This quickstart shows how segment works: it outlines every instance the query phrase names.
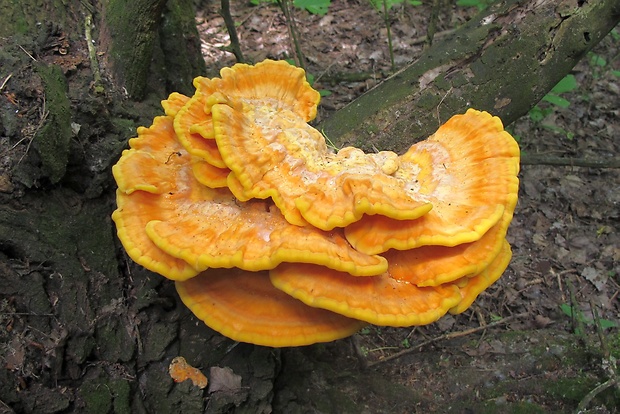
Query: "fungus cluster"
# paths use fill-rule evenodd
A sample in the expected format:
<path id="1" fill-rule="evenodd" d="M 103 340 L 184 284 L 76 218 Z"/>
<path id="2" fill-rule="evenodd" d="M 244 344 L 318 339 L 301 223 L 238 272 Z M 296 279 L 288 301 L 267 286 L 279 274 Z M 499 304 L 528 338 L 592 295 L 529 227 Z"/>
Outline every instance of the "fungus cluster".
<path id="1" fill-rule="evenodd" d="M 252 66 L 241 64 L 221 70 L 221 78 L 196 77 L 194 97 L 173 93 L 162 104 L 166 115 L 155 118 L 151 127 L 141 127 L 112 170 L 117 183 L 117 209 L 113 214 L 120 240 L 130 257 L 142 266 L 175 281 L 180 298 L 205 324 L 234 340 L 275 347 L 304 345 L 347 337 L 367 324 L 402 327 L 432 323 L 448 312 L 455 314 L 466 310 L 480 293 L 498 279 L 507 266 L 512 254 L 505 237 L 517 201 L 519 148 L 497 117 L 472 109 L 445 122 L 431 138 L 413 145 L 403 156 L 387 151 L 369 154 L 350 146 L 335 152 L 326 145 L 323 135 L 307 123 L 316 116 L 320 95 L 307 84 L 304 71 L 286 63 L 268 60 Z"/>

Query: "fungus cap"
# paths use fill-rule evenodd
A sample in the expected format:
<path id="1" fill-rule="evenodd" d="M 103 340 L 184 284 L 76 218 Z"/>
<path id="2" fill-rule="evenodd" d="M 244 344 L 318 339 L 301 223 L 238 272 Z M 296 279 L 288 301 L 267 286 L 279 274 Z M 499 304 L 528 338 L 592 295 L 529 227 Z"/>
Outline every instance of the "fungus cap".
<path id="1" fill-rule="evenodd" d="M 418 286 L 434 286 L 455 281 L 460 278 L 473 275 L 482 272 L 500 253 L 504 247 L 506 234 L 516 206 L 516 197 L 507 203 L 502 218 L 477 241 L 457 245 L 452 247 L 429 245 L 407 250 L 398 250 L 392 249 L 382 254 L 392 265 L 390 269 L 391 276 L 397 280 L 407 281 Z"/>
<path id="2" fill-rule="evenodd" d="M 277 209 L 270 209 L 269 202 L 253 200 L 247 203 L 239 203 L 226 188 L 213 189 L 200 184 L 192 172 L 191 156 L 176 141 L 171 117 L 158 117 L 151 128 L 140 128 L 138 138 L 130 141 L 131 149 L 125 152 L 113 170 L 119 187 L 118 208 L 114 216 L 121 241 L 137 263 L 151 263 L 155 251 L 151 243 L 167 255 L 185 261 L 194 271 L 185 268 L 181 273 L 176 269 L 178 262 L 170 264 L 171 274 L 165 266 L 149 264 L 150 268 L 172 279 L 184 279 L 210 267 L 236 267 L 253 271 L 270 269 L 285 261 L 315 263 L 361 276 L 381 274 L 387 267 L 387 261 L 383 257 L 363 254 L 352 249 L 340 231 L 324 232 L 315 228 L 294 226 L 287 222 Z M 148 246 L 149 258 L 140 258 L 142 244 Z M 136 193 L 151 193 L 152 197 L 141 195 L 132 196 Z"/>
<path id="3" fill-rule="evenodd" d="M 415 220 L 395 220 L 381 215 L 367 216 L 346 228 L 345 236 L 355 248 L 369 254 L 378 254 L 391 248 L 405 250 L 426 245 L 454 246 L 478 240 L 503 217 L 505 208 L 516 203 L 518 190 L 519 148 L 516 142 L 503 128 L 501 120 L 485 112 L 469 109 L 465 114 L 454 116 L 439 128 L 435 134 L 426 140 L 413 145 L 401 158 L 401 165 L 417 165 L 421 170 L 414 175 L 410 175 L 411 168 L 401 168 L 395 174 L 415 184 L 420 197 L 434 206 L 429 213 Z"/>
<path id="4" fill-rule="evenodd" d="M 366 154 L 357 148 L 347 147 L 334 154 L 328 147 L 321 133 L 307 124 L 304 119 L 289 111 L 269 106 L 257 106 L 238 109 L 233 102 L 221 102 L 212 106 L 213 122 L 217 144 L 223 160 L 232 172 L 229 178 L 229 186 L 237 198 L 242 199 L 271 197 L 289 222 L 299 225 L 309 224 L 323 230 L 330 230 L 336 227 L 344 227 L 360 219 L 363 214 L 381 214 L 397 219 L 415 219 L 427 213 L 432 207 L 428 201 L 420 199 L 408 181 L 397 178 L 394 174 L 401 168 L 398 156 L 392 152 L 386 151 L 375 154 Z"/>
<path id="5" fill-rule="evenodd" d="M 185 279 L 195 276 L 198 272 L 184 261 L 170 255 L 158 248 L 148 237 L 145 231 L 147 223 L 152 220 L 165 220 L 173 217 L 175 212 L 174 200 L 167 192 L 174 190 L 174 185 L 168 180 L 181 170 L 185 169 L 190 157 L 173 138 L 172 117 L 164 116 L 155 118 L 151 128 L 138 128 L 138 137 L 129 141 L 131 149 L 124 151 L 118 163 L 111 169 L 119 187 L 117 191 L 117 209 L 112 213 L 112 218 L 116 225 L 118 237 L 130 257 L 137 263 L 150 270 L 167 276 L 173 279 Z"/>
<path id="6" fill-rule="evenodd" d="M 345 273 L 332 270 L 318 265 L 285 263 L 270 271 L 271 280 L 275 287 L 311 306 L 321 308 L 376 325 L 399 327 L 428 324 L 437 320 L 460 302 L 461 298 L 458 287 L 451 284 L 433 287 L 418 287 L 410 283 L 395 280 L 390 276 L 389 271 L 379 276 L 356 278 Z"/>
<path id="7" fill-rule="evenodd" d="M 364 322 L 348 318 L 326 310 L 310 307 L 273 287 L 266 272 L 249 272 L 238 269 L 211 269 L 193 278 L 183 282 L 176 282 L 176 288 L 184 304 L 209 327 L 236 341 L 247 342 L 259 345 L 277 347 L 298 346 L 331 341 L 349 336 L 365 326 Z"/>
<path id="8" fill-rule="evenodd" d="M 512 256 L 512 252 L 508 242 L 504 240 L 501 251 L 491 264 L 478 274 L 471 277 L 466 277 L 454 282 L 454 285 L 458 286 L 462 299 L 458 304 L 448 311 L 452 314 L 458 314 L 463 312 L 468 309 L 482 291 L 486 290 L 490 286 L 499 279 L 508 266 Z"/>

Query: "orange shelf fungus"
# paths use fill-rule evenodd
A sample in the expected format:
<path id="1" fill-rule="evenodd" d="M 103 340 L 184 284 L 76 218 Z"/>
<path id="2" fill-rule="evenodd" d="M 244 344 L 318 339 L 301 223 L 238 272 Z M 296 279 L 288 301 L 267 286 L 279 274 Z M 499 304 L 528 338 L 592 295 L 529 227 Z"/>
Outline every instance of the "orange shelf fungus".
<path id="1" fill-rule="evenodd" d="M 478 274 L 471 277 L 464 278 L 460 280 L 455 281 L 454 284 L 459 287 L 461 297 L 461 301 L 454 307 L 449 310 L 450 314 L 458 314 L 464 312 L 475 300 L 479 294 L 498 280 L 507 267 L 511 259 L 512 255 L 509 243 L 504 240 L 500 253 L 492 262 L 492 263 Z"/>
<path id="2" fill-rule="evenodd" d="M 349 336 L 368 323 L 389 326 L 408 326 L 432 323 L 447 313 L 461 313 L 504 272 L 512 255 L 505 237 L 517 202 L 519 149 L 498 118 L 472 109 L 445 122 L 431 138 L 411 146 L 403 156 L 386 150 L 372 155 L 350 146 L 334 152 L 327 145 L 322 134 L 307 123 L 316 117 L 319 95 L 307 82 L 304 71 L 287 63 L 267 60 L 253 66 L 240 64 L 222 70 L 220 78 L 195 78 L 196 92 L 191 98 L 174 92 L 162 104 L 166 116 L 156 117 L 151 128 L 140 127 L 112 171 L 117 184 L 117 210 L 112 214 L 120 240 L 128 254 L 136 263 L 175 281 L 181 300 L 208 326 L 235 340 L 275 347 L 305 345 Z"/>
<path id="3" fill-rule="evenodd" d="M 126 151 L 112 171 L 119 186 L 118 208 L 113 214 L 119 233 L 119 237 L 134 260 L 141 264 L 149 262 L 152 258 L 142 258 L 137 246 L 153 244 L 161 251 L 188 264 L 195 272 L 188 270 L 180 276 L 177 270 L 168 274 L 163 266 L 151 268 L 170 278 L 184 280 L 186 274 L 191 275 L 211 267 L 237 267 L 251 271 L 268 270 L 285 261 L 313 263 L 363 276 L 381 274 L 387 267 L 387 262 L 383 257 L 366 255 L 355 250 L 347 243 L 341 231 L 325 232 L 312 227 L 298 227 L 287 222 L 277 209 L 273 212 L 268 202 L 262 200 L 239 203 L 226 188 L 214 189 L 202 185 L 192 173 L 191 158 L 176 140 L 170 117 L 159 117 L 150 129 L 140 128 L 138 138 L 130 141 L 131 149 Z M 127 223 L 132 223 L 130 234 Z M 151 241 L 146 244 L 145 235 Z"/>
<path id="4" fill-rule="evenodd" d="M 240 182 L 230 189 L 240 198 L 272 198 L 289 222 L 301 225 L 307 224 L 325 230 L 346 226 L 362 218 L 362 214 L 379 214 L 398 219 L 415 219 L 424 215 L 431 209 L 432 205 L 412 191 L 410 182 L 399 178 L 395 174 L 401 167 L 398 156 L 394 152 L 385 151 L 375 154 L 366 154 L 359 149 L 348 147 L 334 153 L 329 149 L 322 134 L 292 112 L 266 106 L 253 108 L 254 110 L 236 109 L 232 104 L 221 102 L 212 107 L 213 120 L 217 144 L 224 161 L 234 174 L 234 179 Z"/>
<path id="5" fill-rule="evenodd" d="M 397 281 L 390 276 L 389 271 L 379 276 L 360 278 L 355 278 L 346 273 L 330 270 L 317 265 L 297 264 L 283 264 L 269 272 L 274 286 L 310 306 L 326 309 L 353 318 L 362 320 L 375 325 L 392 326 L 408 326 L 429 324 L 437 320 L 451 308 L 458 305 L 462 298 L 456 285 L 445 285 L 434 287 L 419 287 L 407 282 Z"/>
<path id="6" fill-rule="evenodd" d="M 401 221 L 378 215 L 368 216 L 346 228 L 346 237 L 356 249 L 371 254 L 381 253 L 391 248 L 405 250 L 427 245 L 453 246 L 478 240 L 502 217 L 506 206 L 516 204 L 518 190 L 519 148 L 516 142 L 503 128 L 501 121 L 487 113 L 469 109 L 466 114 L 454 116 L 439 128 L 435 134 L 426 140 L 413 145 L 402 157 L 402 163 L 421 166 L 420 174 L 410 177 L 421 197 L 434 206 L 430 212 L 417 220 Z"/>
<path id="7" fill-rule="evenodd" d="M 211 269 L 193 278 L 183 282 L 176 282 L 176 288 L 184 304 L 200 319 L 213 329 L 234 340 L 272 347 L 297 346 L 331 341 L 352 335 L 367 324 L 363 322 L 321 309 L 310 307 L 273 287 L 266 272 L 249 272 L 238 269 Z"/>

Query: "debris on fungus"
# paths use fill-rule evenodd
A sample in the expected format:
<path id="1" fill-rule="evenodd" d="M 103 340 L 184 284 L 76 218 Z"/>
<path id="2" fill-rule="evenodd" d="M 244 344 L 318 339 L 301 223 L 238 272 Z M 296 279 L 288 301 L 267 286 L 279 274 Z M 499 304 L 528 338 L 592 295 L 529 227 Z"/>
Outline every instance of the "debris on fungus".
<path id="1" fill-rule="evenodd" d="M 176 382 L 183 382 L 187 380 L 191 380 L 194 386 L 204 390 L 208 384 L 208 379 L 200 370 L 188 364 L 184 357 L 180 356 L 173 358 L 169 366 L 169 373 L 172 379 Z"/>
<path id="2" fill-rule="evenodd" d="M 351 335 L 368 323 L 387 326 L 408 326 L 432 323 L 448 312 L 455 314 L 465 311 L 482 291 L 498 279 L 507 267 L 512 255 L 505 236 L 517 202 L 519 159 L 519 147 L 495 116 L 472 109 L 449 120 L 429 139 L 415 144 L 402 156 L 389 151 L 367 154 L 351 146 L 332 152 L 321 133 L 308 124 L 316 115 L 320 95 L 307 83 L 304 71 L 286 63 L 267 60 L 254 66 L 240 64 L 221 70 L 221 78 L 195 78 L 192 98 L 174 92 L 162 104 L 166 116 L 157 117 L 150 128 L 140 128 L 112 170 L 117 183 L 117 210 L 112 214 L 119 238 L 129 256 L 139 264 L 174 281 L 183 303 L 210 327 L 234 340 L 275 347 L 295 346 L 335 340 Z"/>

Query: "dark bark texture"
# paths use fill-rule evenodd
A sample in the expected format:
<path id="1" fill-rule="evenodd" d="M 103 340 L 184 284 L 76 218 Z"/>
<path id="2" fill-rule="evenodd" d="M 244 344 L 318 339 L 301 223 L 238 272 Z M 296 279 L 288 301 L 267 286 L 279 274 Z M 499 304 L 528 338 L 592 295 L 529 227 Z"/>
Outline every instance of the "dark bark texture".
<path id="1" fill-rule="evenodd" d="M 493 5 L 458 29 L 450 36 L 434 44 L 413 63 L 333 115 L 323 123 L 322 129 L 332 142 L 342 145 L 353 145 L 367 149 L 375 148 L 404 151 L 413 143 L 430 135 L 452 115 L 463 112 L 470 107 L 487 111 L 500 117 L 505 124 L 509 124 L 526 113 L 573 68 L 576 63 L 620 21 L 620 3 L 616 0 L 585 1 L 579 0 L 504 0 Z"/>

